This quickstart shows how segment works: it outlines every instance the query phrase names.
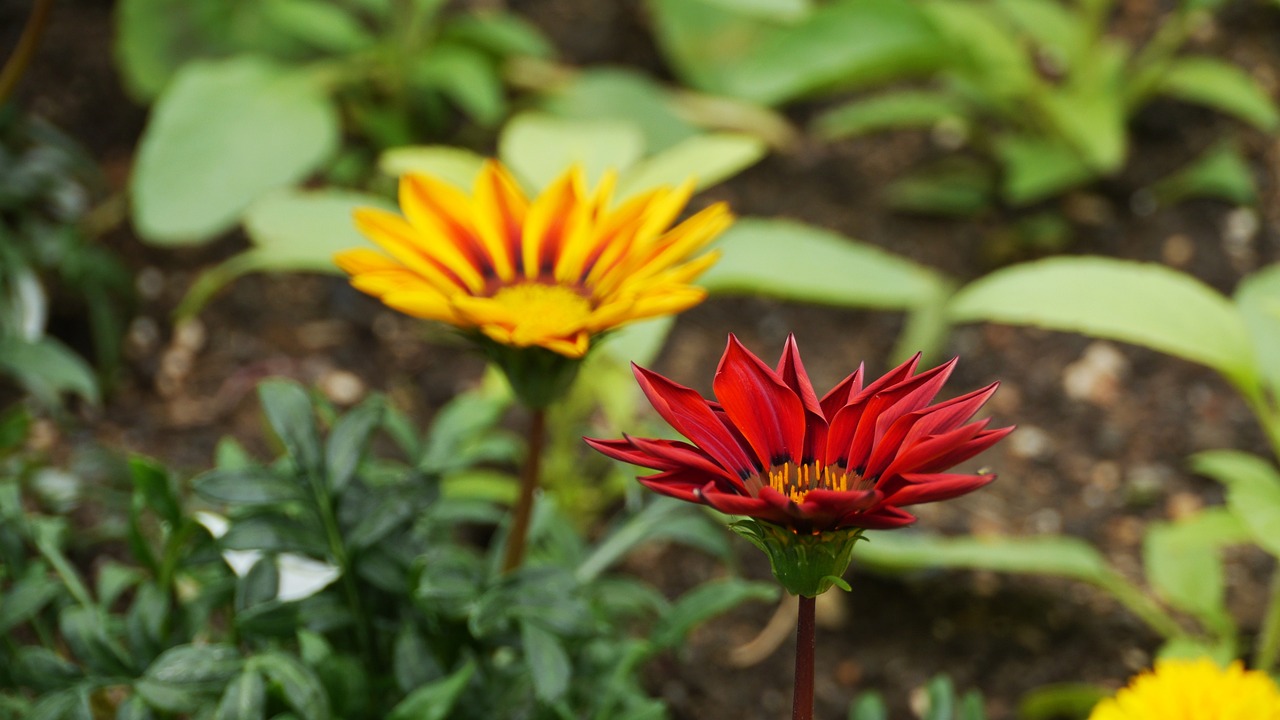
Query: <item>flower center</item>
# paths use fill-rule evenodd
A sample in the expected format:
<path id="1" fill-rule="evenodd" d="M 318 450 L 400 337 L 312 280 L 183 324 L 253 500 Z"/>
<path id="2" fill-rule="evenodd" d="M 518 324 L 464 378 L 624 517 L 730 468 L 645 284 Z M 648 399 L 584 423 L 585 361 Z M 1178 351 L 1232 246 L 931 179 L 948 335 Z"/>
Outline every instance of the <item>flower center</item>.
<path id="1" fill-rule="evenodd" d="M 528 332 L 571 333 L 579 331 L 593 310 L 590 301 L 574 289 L 563 285 L 528 282 L 502 287 L 490 299 L 510 312 L 510 316 L 518 318 L 517 326 Z"/>
<path id="2" fill-rule="evenodd" d="M 843 492 L 848 490 L 851 483 L 856 486 L 860 479 L 856 473 L 851 478 L 849 472 L 835 465 L 820 466 L 817 462 L 798 464 L 788 462 L 781 465 L 776 465 L 766 472 L 769 486 L 798 503 L 802 502 L 809 491 L 818 489 L 839 491 Z"/>

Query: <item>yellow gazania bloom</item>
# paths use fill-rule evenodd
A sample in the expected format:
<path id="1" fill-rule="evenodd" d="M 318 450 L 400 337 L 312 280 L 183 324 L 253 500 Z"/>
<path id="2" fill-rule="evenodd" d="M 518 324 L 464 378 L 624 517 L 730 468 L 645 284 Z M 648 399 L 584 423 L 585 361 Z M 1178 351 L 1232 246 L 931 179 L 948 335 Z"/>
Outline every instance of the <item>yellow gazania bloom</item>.
<path id="1" fill-rule="evenodd" d="M 404 216 L 375 209 L 361 209 L 354 214 L 358 229 L 388 253 L 358 248 L 339 253 L 334 260 L 350 275 L 354 287 L 407 314 L 478 331 L 499 344 L 518 348 L 541 347 L 570 358 L 581 358 L 588 350 L 592 336 L 635 320 L 683 311 L 705 299 L 706 291 L 688 284 L 717 260 L 718 252 L 700 253 L 732 220 L 724 203 L 711 206 L 674 227 L 670 227 L 691 196 L 692 184 L 653 190 L 609 208 L 615 176 L 610 173 L 592 195 L 588 193 L 580 166 L 570 169 L 530 201 L 502 165 L 491 160 L 483 166 L 470 196 L 441 180 L 421 174 L 405 174 L 399 185 L 399 203 Z"/>
<path id="2" fill-rule="evenodd" d="M 1171 660 L 1157 662 L 1154 670 L 1139 675 L 1113 697 L 1102 701 L 1092 711 L 1089 720 L 1280 720 L 1280 691 L 1268 675 L 1259 671 L 1246 671 L 1238 660 L 1224 670 L 1207 658 L 1195 660 Z"/>

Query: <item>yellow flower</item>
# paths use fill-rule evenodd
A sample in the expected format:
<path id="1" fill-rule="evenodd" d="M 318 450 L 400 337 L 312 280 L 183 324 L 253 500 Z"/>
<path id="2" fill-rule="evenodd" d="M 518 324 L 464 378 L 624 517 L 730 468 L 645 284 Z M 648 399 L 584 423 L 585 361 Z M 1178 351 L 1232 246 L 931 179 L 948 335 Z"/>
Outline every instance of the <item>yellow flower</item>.
<path id="1" fill-rule="evenodd" d="M 1280 691 L 1268 675 L 1259 671 L 1246 671 L 1238 660 L 1224 670 L 1208 659 L 1202 658 L 1197 660 L 1171 660 L 1157 662 L 1154 670 L 1139 675 L 1113 697 L 1102 701 L 1092 711 L 1089 720 L 1280 720 Z"/>
<path id="2" fill-rule="evenodd" d="M 488 161 L 480 172 L 470 196 L 441 180 L 421 174 L 406 174 L 399 184 L 399 203 L 404 216 L 375 209 L 360 209 L 354 216 L 358 228 L 388 254 L 365 248 L 343 251 L 335 259 L 357 289 L 380 298 L 386 305 L 416 317 L 437 320 L 480 333 L 499 344 L 516 348 L 541 347 L 568 358 L 580 358 L 588 351 L 592 337 L 634 320 L 683 311 L 705 299 L 705 291 L 689 284 L 718 258 L 716 251 L 699 254 L 732 220 L 725 204 L 715 204 L 671 228 L 692 193 L 692 184 L 653 190 L 609 208 L 615 175 L 607 175 L 594 193 L 588 194 L 581 167 L 568 170 L 536 198 L 528 199 L 500 163 Z"/>

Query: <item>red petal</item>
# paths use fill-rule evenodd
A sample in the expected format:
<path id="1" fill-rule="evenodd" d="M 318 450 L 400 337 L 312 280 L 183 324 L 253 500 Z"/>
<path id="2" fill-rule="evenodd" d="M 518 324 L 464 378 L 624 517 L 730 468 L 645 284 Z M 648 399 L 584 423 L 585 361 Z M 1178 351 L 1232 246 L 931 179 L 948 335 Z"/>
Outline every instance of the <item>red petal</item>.
<path id="1" fill-rule="evenodd" d="M 886 502 L 896 506 L 904 506 L 950 499 L 973 491 L 988 484 L 997 478 L 994 474 L 975 475 L 930 473 L 926 474 L 909 473 L 901 476 L 907 484 L 887 498 Z"/>
<path id="2" fill-rule="evenodd" d="M 725 468 L 737 473 L 740 478 L 759 473 L 762 469 L 754 462 L 746 451 L 725 429 L 723 424 L 705 400 L 695 391 L 633 364 L 633 370 L 644 393 L 660 416 L 679 432 L 703 450 Z"/>
<path id="3" fill-rule="evenodd" d="M 636 448 L 628 438 L 616 440 L 605 440 L 583 437 L 584 441 L 594 449 L 613 459 L 639 466 L 659 470 L 671 470 L 679 467 L 679 465 Z"/>
<path id="4" fill-rule="evenodd" d="M 920 353 L 917 354 L 864 389 L 860 388 L 863 371 L 861 364 L 856 374 L 858 380 L 849 389 L 849 398 L 841 405 L 836 405 L 833 400 L 834 390 L 822 399 L 822 404 L 830 425 L 824 462 L 829 465 L 833 464 L 848 467 L 850 450 L 855 432 L 866 409 L 865 400 L 886 388 L 896 385 L 912 375 L 920 358 Z"/>
<path id="5" fill-rule="evenodd" d="M 669 461 L 671 465 L 670 469 L 686 468 L 704 473 L 710 476 L 719 477 L 731 487 L 745 491 L 745 487 L 736 473 L 721 466 L 717 463 L 701 449 L 684 442 L 668 440 L 626 437 L 636 448 L 655 458 Z"/>
<path id="6" fill-rule="evenodd" d="M 749 441 L 764 468 L 788 462 L 799 462 L 804 448 L 805 418 L 803 404 L 794 391 L 787 387 L 769 367 L 743 347 L 734 336 L 730 334 L 727 347 L 718 367 L 713 383 L 713 389 L 727 416 Z"/>
<path id="7" fill-rule="evenodd" d="M 817 530 L 826 530 L 835 528 L 843 517 L 851 514 L 868 510 L 878 504 L 882 498 L 881 493 L 873 489 L 858 491 L 815 490 L 808 493 L 798 507 L 799 514 Z"/>
<path id="8" fill-rule="evenodd" d="M 749 516 L 787 526 L 794 525 L 794 516 L 787 510 L 785 497 L 782 498 L 784 504 L 780 506 L 776 498 L 767 495 L 767 491 L 772 491 L 774 496 L 783 497 L 778 493 L 767 487 L 763 488 L 760 497 L 751 497 L 720 492 L 710 487 L 704 487 L 696 492 L 704 503 L 725 514 Z"/>
<path id="9" fill-rule="evenodd" d="M 1016 426 L 1010 426 L 991 430 L 984 430 L 974 438 L 957 446 L 948 452 L 937 457 L 919 467 L 917 472 L 939 472 L 972 458 L 990 447 L 1013 431 Z M 986 421 L 981 423 L 985 427 Z"/>
<path id="10" fill-rule="evenodd" d="M 848 467 L 866 474 L 872 448 L 894 421 L 908 413 L 925 407 L 940 390 L 953 370 L 958 360 L 954 359 L 945 364 L 886 388 L 872 396 L 867 396 L 866 408 L 862 413 L 848 453 Z"/>
<path id="11" fill-rule="evenodd" d="M 869 512 L 858 512 L 852 513 L 842 518 L 836 527 L 840 528 L 853 527 L 859 527 L 869 529 L 893 529 L 902 527 L 915 522 L 916 518 L 911 514 L 896 507 L 886 505 Z"/>
<path id="12" fill-rule="evenodd" d="M 825 418 L 830 422 L 837 412 L 851 402 L 853 398 L 861 391 L 865 365 L 860 363 L 858 369 L 839 383 L 819 401 Z"/>
<path id="13" fill-rule="evenodd" d="M 825 451 L 828 426 L 822 408 L 802 363 L 794 335 L 789 335 L 777 368 L 777 374 L 782 380 L 801 400 L 805 410 L 805 432 L 802 461 L 806 463 L 819 459 Z"/>
<path id="14" fill-rule="evenodd" d="M 703 487 L 714 487 L 714 482 L 706 482 L 706 477 L 698 473 L 677 470 L 636 478 L 642 485 L 660 494 L 689 502 L 702 503 L 700 492 Z"/>
<path id="15" fill-rule="evenodd" d="M 998 384 L 994 383 L 986 387 L 930 407 L 909 413 L 899 418 L 877 442 L 863 475 L 875 477 L 881 474 L 901 448 L 910 446 L 930 435 L 951 430 L 969 419 L 993 394 Z"/>
<path id="16" fill-rule="evenodd" d="M 911 473 L 940 472 L 977 453 L 977 450 L 960 458 L 958 451 L 980 437 L 990 419 L 984 419 L 938 435 L 928 437 L 913 445 L 906 446 L 888 466 L 877 482 L 877 487 L 888 495 L 896 492 L 902 483 L 900 475 Z"/>

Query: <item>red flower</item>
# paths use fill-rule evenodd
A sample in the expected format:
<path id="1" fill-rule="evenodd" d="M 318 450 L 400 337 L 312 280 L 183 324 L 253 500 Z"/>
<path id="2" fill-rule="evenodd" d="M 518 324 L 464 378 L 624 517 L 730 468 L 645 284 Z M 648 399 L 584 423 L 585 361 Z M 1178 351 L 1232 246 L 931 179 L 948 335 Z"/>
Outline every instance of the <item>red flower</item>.
<path id="1" fill-rule="evenodd" d="M 656 492 L 692 502 L 701 502 L 727 514 L 748 516 L 809 534 L 849 528 L 887 529 L 904 526 L 916 520 L 903 506 L 954 498 L 995 480 L 994 474 L 951 474 L 947 469 L 982 452 L 1012 431 L 1012 427 L 988 429 L 989 419 L 967 422 L 996 390 L 998 383 L 943 402 L 930 404 L 954 368 L 956 360 L 916 375 L 919 355 L 865 386 L 862 366 L 819 400 L 803 367 L 794 337 L 789 337 L 776 370 L 770 368 L 731 335 L 712 385 L 718 402 L 705 400 L 695 391 L 638 366 L 632 366 L 641 387 L 658 413 L 691 442 L 626 437 L 620 440 L 586 439 L 589 444 L 609 457 L 661 471 L 638 480 Z"/>

